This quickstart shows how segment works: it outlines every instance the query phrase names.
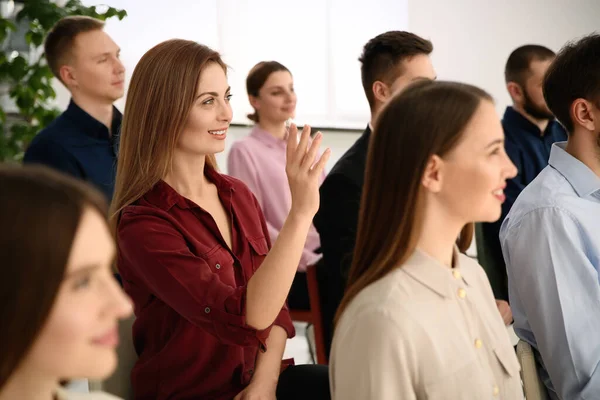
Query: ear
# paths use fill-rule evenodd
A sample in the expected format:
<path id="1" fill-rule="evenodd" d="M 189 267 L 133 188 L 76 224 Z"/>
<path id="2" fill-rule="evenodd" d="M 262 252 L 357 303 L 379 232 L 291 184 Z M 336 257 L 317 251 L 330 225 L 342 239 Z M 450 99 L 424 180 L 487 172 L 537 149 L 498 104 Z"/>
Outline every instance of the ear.
<path id="1" fill-rule="evenodd" d="M 372 86 L 373 93 L 375 98 L 378 102 L 382 103 L 386 102 L 389 97 L 391 93 L 391 92 L 387 85 L 384 83 L 380 81 L 375 81 Z"/>
<path id="2" fill-rule="evenodd" d="M 258 111 L 260 108 L 260 102 L 257 96 L 249 95 L 248 97 L 251 105 L 254 109 Z"/>
<path id="3" fill-rule="evenodd" d="M 523 91 L 522 86 L 515 82 L 508 82 L 506 86 L 510 96 L 512 99 L 514 103 L 522 103 L 523 101 L 524 96 L 523 95 Z"/>
<path id="4" fill-rule="evenodd" d="M 422 185 L 428 190 L 434 193 L 438 193 L 441 190 L 443 182 L 443 175 L 442 171 L 443 167 L 443 160 L 439 156 L 433 155 L 429 160 L 426 166 L 425 171 L 422 178 Z"/>
<path id="5" fill-rule="evenodd" d="M 60 79 L 65 85 L 68 89 L 77 88 L 78 86 L 77 80 L 76 78 L 74 69 L 70 66 L 66 65 L 62 65 L 59 70 Z"/>
<path id="6" fill-rule="evenodd" d="M 600 122 L 596 119 L 593 111 L 593 107 L 592 103 L 584 99 L 580 98 L 575 100 L 572 104 L 570 108 L 570 115 L 574 125 L 579 125 L 585 128 L 586 130 L 595 132 L 599 130 L 600 126 Z"/>

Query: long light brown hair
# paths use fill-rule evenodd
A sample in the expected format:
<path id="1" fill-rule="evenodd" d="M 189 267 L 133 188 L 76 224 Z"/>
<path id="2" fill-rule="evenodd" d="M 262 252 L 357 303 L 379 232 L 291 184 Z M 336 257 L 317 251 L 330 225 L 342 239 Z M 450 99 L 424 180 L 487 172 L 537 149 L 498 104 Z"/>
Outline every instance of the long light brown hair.
<path id="1" fill-rule="evenodd" d="M 140 60 L 134 70 L 129 87 L 120 137 L 120 146 L 114 196 L 110 211 L 111 228 L 116 231 L 120 213 L 124 208 L 139 199 L 167 174 L 171 167 L 174 152 L 181 133 L 185 125 L 195 97 L 201 72 L 211 63 L 216 63 L 226 71 L 226 66 L 217 52 L 205 46 L 192 41 L 177 39 L 172 39 L 161 43 L 149 50 Z M 214 155 L 206 155 L 206 167 L 217 169 Z"/>
<path id="2" fill-rule="evenodd" d="M 380 279 L 405 262 L 415 250 L 422 229 L 424 209 L 422 178 L 428 162 L 433 155 L 443 157 L 458 144 L 466 127 L 483 100 L 492 101 L 490 95 L 475 86 L 451 82 L 423 81 L 412 85 L 401 94 L 390 100 L 377 119 L 369 147 L 354 256 L 347 283 L 347 290 L 336 315 L 336 322 L 352 299 L 367 286 Z M 460 251 L 464 252 L 470 245 L 473 234 L 473 223 L 464 226 L 457 243 Z"/>

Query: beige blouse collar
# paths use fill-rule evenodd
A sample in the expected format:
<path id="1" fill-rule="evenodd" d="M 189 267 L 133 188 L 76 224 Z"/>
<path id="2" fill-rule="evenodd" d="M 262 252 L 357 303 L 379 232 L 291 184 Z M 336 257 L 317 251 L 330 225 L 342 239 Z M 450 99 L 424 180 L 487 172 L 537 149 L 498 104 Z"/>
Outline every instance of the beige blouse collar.
<path id="1" fill-rule="evenodd" d="M 460 254 L 455 246 L 453 255 L 454 263 L 454 268 L 449 268 L 438 261 L 420 249 L 416 249 L 413 254 L 402 267 L 402 270 L 419 282 L 433 291 L 443 297 L 450 297 L 455 295 L 455 289 L 452 284 L 457 279 L 461 279 L 467 286 L 471 286 L 475 282 L 475 278 L 469 269 L 463 268 L 460 261 Z"/>

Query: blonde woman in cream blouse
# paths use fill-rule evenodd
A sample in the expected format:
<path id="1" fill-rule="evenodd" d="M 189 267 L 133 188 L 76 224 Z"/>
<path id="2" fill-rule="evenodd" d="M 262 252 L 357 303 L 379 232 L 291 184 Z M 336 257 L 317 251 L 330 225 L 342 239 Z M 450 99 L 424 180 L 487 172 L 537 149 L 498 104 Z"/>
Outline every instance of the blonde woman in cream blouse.
<path id="1" fill-rule="evenodd" d="M 390 101 L 378 119 L 370 146 L 354 261 L 349 277 L 347 291 L 339 310 L 330 360 L 330 381 L 332 398 L 337 400 L 392 399 L 412 400 L 523 399 L 518 362 L 484 271 L 476 262 L 461 254 L 469 245 L 473 234 L 472 221 L 494 221 L 500 217 L 505 181 L 515 176 L 516 170 L 504 151 L 502 128 L 490 96 L 478 88 L 458 83 L 424 81 L 414 84 Z"/>
<path id="2" fill-rule="evenodd" d="M 0 231 L 0 324 L 0 400 L 112 400 L 117 398 L 103 393 L 69 393 L 61 387 L 60 382 L 84 377 L 101 381 L 113 372 L 117 364 L 118 320 L 132 314 L 131 304 L 119 287 L 111 268 L 115 253 L 115 246 L 106 222 L 107 208 L 103 195 L 84 183 L 42 167 L 27 166 L 20 168 L 0 167 L 0 223 L 2 227 Z"/>

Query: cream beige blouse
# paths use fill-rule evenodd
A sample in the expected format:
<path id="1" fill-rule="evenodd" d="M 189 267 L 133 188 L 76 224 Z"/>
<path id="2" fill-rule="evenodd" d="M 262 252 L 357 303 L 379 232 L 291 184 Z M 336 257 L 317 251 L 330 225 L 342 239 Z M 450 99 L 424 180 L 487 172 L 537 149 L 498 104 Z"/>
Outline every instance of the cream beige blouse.
<path id="1" fill-rule="evenodd" d="M 330 365 L 330 383 L 332 398 L 336 400 L 414 399 L 425 400 L 477 400 L 490 399 L 523 400 L 523 395 L 519 372 L 520 367 L 506 329 L 496 306 L 488 280 L 482 268 L 467 256 L 455 253 L 454 269 L 444 266 L 418 249 L 403 266 L 363 290 L 349 305 L 336 328 L 332 347 Z"/>

